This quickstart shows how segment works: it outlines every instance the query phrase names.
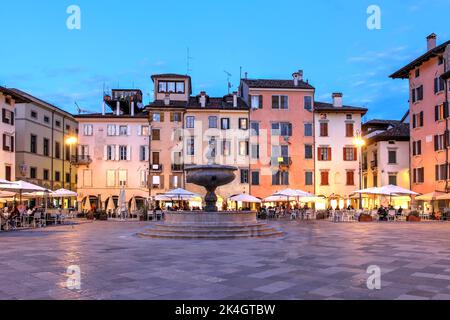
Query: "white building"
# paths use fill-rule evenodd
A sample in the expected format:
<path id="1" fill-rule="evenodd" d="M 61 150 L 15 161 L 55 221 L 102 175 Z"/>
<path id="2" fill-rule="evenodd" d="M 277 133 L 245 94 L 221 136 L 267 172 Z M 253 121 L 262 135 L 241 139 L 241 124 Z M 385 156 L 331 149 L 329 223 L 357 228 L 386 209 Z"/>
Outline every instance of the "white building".
<path id="1" fill-rule="evenodd" d="M 0 133 L 2 137 L 2 146 L 0 150 L 0 179 L 4 179 L 12 181 L 15 180 L 15 104 L 18 103 L 25 102 L 25 99 L 19 96 L 15 92 L 0 86 L 0 106 L 2 117 L 0 124 Z"/>
<path id="2" fill-rule="evenodd" d="M 116 204 L 122 185 L 125 189 L 126 197 L 128 202 L 133 198 L 137 199 L 138 205 L 142 204 L 149 194 L 147 182 L 148 178 L 149 156 L 149 127 L 148 116 L 139 107 L 142 95 L 141 90 L 113 90 L 112 98 L 108 96 L 105 101 L 112 108 L 114 112 L 93 114 L 84 114 L 75 116 L 79 123 L 78 155 L 73 162 L 78 168 L 78 200 L 83 207 L 88 198 L 92 206 L 105 208 L 111 196 Z M 118 94 L 118 92 L 126 92 L 125 96 Z"/>
<path id="3" fill-rule="evenodd" d="M 407 189 L 411 189 L 410 178 L 410 139 L 409 124 L 406 116 L 401 120 L 372 120 L 363 124 L 363 137 L 366 141 L 366 145 L 363 149 L 363 187 L 365 188 L 385 186 L 389 184 L 396 185 Z M 403 198 L 394 198 L 394 205 L 404 207 L 408 207 L 409 197 Z M 372 203 L 374 199 L 367 199 L 363 202 L 365 206 L 373 207 L 381 204 L 379 203 Z M 421 145 L 417 144 L 413 148 L 414 153 L 420 154 Z M 385 205 L 387 203 L 380 203 Z"/>
<path id="4" fill-rule="evenodd" d="M 326 200 L 316 203 L 316 209 L 323 209 L 329 206 L 343 208 L 351 204 L 356 208 L 356 203 L 350 201 L 350 194 L 359 188 L 360 175 L 359 172 L 359 153 L 357 148 L 354 143 L 355 136 L 361 132 L 361 119 L 368 109 L 358 107 L 344 106 L 342 102 L 342 93 L 333 93 L 333 104 L 327 103 L 315 102 L 314 117 L 315 129 L 315 148 L 316 152 L 315 165 L 315 191 L 316 195 L 324 196 Z"/>

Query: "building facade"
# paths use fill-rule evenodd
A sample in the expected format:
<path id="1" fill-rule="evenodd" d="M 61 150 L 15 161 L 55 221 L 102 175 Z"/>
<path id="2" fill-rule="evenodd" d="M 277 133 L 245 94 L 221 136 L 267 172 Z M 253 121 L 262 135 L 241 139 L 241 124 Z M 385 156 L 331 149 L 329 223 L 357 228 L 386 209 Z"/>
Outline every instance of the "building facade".
<path id="1" fill-rule="evenodd" d="M 15 122 L 16 130 L 19 134 L 16 135 L 16 180 L 24 180 L 53 190 L 64 188 L 75 191 L 77 176 L 71 165 L 70 159 L 76 152 L 76 145 L 69 145 L 65 143 L 69 137 L 78 137 L 78 123 L 71 114 L 49 103 L 35 97 L 29 94 L 16 89 L 10 89 L 25 100 L 20 103 L 16 103 Z"/>
<path id="2" fill-rule="evenodd" d="M 357 107 L 343 105 L 343 95 L 340 93 L 334 93 L 332 97 L 333 103 L 314 102 L 315 130 L 315 153 L 316 157 L 315 166 L 315 194 L 327 200 L 316 202 L 316 209 L 324 209 L 330 206 L 334 208 L 339 207 L 341 209 L 350 205 L 356 206 L 350 197 L 352 193 L 360 188 L 360 150 L 355 144 L 355 137 L 361 134 L 361 119 L 368 109 Z"/>
<path id="3" fill-rule="evenodd" d="M 409 124 L 404 117 L 401 121 L 391 120 L 380 120 L 374 119 L 363 124 L 363 137 L 366 142 L 363 152 L 363 188 L 367 188 L 378 187 L 388 185 L 396 185 L 406 189 L 411 189 L 410 172 L 410 139 Z M 393 205 L 405 208 L 409 206 L 410 197 L 395 197 Z M 386 205 L 386 203 L 373 203 L 374 199 L 368 198 L 364 199 L 364 207 L 375 207 L 381 204 Z"/>
<path id="4" fill-rule="evenodd" d="M 16 103 L 25 103 L 27 100 L 18 95 L 14 92 L 4 87 L 0 87 L 0 107 L 2 114 L 2 118 L 0 124 L 0 133 L 2 137 L 2 146 L 0 150 L 0 157 L 1 161 L 0 170 L 0 179 L 6 179 L 4 180 L 14 181 L 16 176 L 15 173 L 16 168 L 15 163 L 16 159 L 15 154 L 15 140 L 16 136 L 15 125 L 15 107 Z"/>
<path id="5" fill-rule="evenodd" d="M 250 186 L 250 193 L 255 196 L 263 198 L 288 187 L 314 193 L 314 121 L 313 112 L 315 88 L 303 80 L 303 70 L 293 73 L 292 79 L 282 80 L 260 79 L 242 79 L 240 86 L 240 95 L 250 108 Z"/>
<path id="6" fill-rule="evenodd" d="M 412 191 L 424 194 L 436 191 L 446 192 L 450 191 L 449 184 L 449 142 L 448 104 L 450 87 L 448 81 L 443 79 L 442 75 L 448 73 L 449 69 L 450 47 L 450 40 L 438 46 L 436 46 L 436 34 L 431 34 L 427 39 L 427 51 L 419 57 L 390 76 L 394 79 L 408 79 L 410 91 L 409 103 L 410 109 L 410 145 Z"/>
<path id="7" fill-rule="evenodd" d="M 102 113 L 96 114 L 81 114 L 75 116 L 79 124 L 78 150 L 72 161 L 78 172 L 78 200 L 85 208 L 87 200 L 91 206 L 105 209 L 111 199 L 116 207 L 121 188 L 125 189 L 126 200 L 130 202 L 134 197 L 138 202 L 142 202 L 149 197 L 148 183 L 149 153 L 149 140 L 150 134 L 149 130 L 148 115 L 142 109 L 142 93 L 138 90 L 131 90 L 113 89 L 111 95 L 106 95 Z M 112 112 L 106 112 L 105 104 L 109 106 Z"/>

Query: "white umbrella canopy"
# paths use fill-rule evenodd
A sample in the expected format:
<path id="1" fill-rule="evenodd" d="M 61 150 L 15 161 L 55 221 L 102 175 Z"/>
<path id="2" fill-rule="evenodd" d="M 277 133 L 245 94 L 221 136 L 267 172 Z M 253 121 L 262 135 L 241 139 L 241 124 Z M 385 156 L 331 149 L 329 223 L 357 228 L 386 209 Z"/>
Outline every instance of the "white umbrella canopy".
<path id="1" fill-rule="evenodd" d="M 229 200 L 239 202 L 256 203 L 260 203 L 262 202 L 261 199 L 255 197 L 248 194 L 238 194 L 240 195 L 236 195 L 229 198 Z"/>
<path id="2" fill-rule="evenodd" d="M 0 190 L 4 191 L 17 192 L 15 193 L 35 192 L 41 192 L 48 193 L 49 191 L 48 189 L 41 187 L 25 181 L 14 181 L 16 182 L 4 184 L 0 184 Z"/>
<path id="3" fill-rule="evenodd" d="M 131 201 L 130 210 L 132 212 L 138 211 L 137 210 L 137 206 L 136 199 L 134 196 Z"/>
<path id="4" fill-rule="evenodd" d="M 375 192 L 379 191 L 377 187 L 371 187 L 373 188 L 368 188 L 360 190 L 355 191 L 352 193 L 363 194 L 379 194 Z"/>
<path id="5" fill-rule="evenodd" d="M 192 198 L 199 197 L 199 195 L 181 188 L 179 188 L 177 189 L 171 190 L 163 194 L 165 196 L 168 198 L 182 200 L 188 200 Z"/>
<path id="6" fill-rule="evenodd" d="M 268 197 L 267 197 L 263 199 L 263 202 L 279 202 L 286 201 L 286 196 L 273 195 Z"/>
<path id="7" fill-rule="evenodd" d="M 444 192 L 435 192 L 437 191 L 421 195 L 416 197 L 415 200 L 422 201 L 432 201 L 439 200 L 438 198 L 447 194 L 443 193 Z"/>
<path id="8" fill-rule="evenodd" d="M 9 181 L 10 180 L 0 179 L 0 184 L 13 184 L 13 182 Z"/>
<path id="9" fill-rule="evenodd" d="M 276 196 L 295 197 L 299 197 L 306 196 L 308 193 L 305 192 L 300 190 L 296 190 L 288 188 L 277 192 L 272 195 Z"/>
<path id="10" fill-rule="evenodd" d="M 65 189 L 61 188 L 63 189 L 59 189 L 51 193 L 49 196 L 54 197 L 76 197 L 78 196 L 77 192 L 72 191 Z"/>
<path id="11" fill-rule="evenodd" d="M 119 198 L 118 203 L 120 213 L 123 214 L 123 213 L 127 214 L 127 208 L 126 197 L 125 190 L 126 189 L 122 188 L 119 194 Z"/>
<path id="12" fill-rule="evenodd" d="M 108 200 L 107 206 L 106 210 L 109 211 L 114 211 L 116 209 L 113 198 L 111 196 Z"/>
<path id="13" fill-rule="evenodd" d="M 419 195 L 419 194 L 408 189 L 402 188 L 398 186 L 392 185 L 387 185 L 382 187 L 376 188 L 378 189 L 374 192 L 378 192 L 378 194 L 385 195 Z"/>

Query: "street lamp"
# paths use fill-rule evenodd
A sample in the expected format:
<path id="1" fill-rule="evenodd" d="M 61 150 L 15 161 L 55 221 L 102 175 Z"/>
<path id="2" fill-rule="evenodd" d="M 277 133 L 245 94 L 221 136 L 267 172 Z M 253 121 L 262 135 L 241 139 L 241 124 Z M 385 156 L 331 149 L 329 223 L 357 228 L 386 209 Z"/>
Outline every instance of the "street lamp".
<path id="1" fill-rule="evenodd" d="M 71 154 L 72 148 L 71 148 L 72 146 L 77 144 L 78 142 L 78 141 L 77 137 L 73 136 L 70 136 L 72 137 L 68 137 L 65 141 L 65 143 L 70 149 L 70 156 Z M 70 158 L 69 159 L 69 166 L 70 164 L 69 171 L 69 190 L 72 191 L 71 181 L 72 173 L 72 162 Z"/>
<path id="2" fill-rule="evenodd" d="M 360 130 L 357 130 L 355 135 L 354 137 L 353 144 L 358 148 L 359 160 L 359 188 L 361 191 L 362 187 L 362 147 L 366 145 L 366 141 L 362 138 Z M 363 194 L 359 193 L 359 209 L 361 210 L 363 209 L 362 202 L 362 195 Z"/>

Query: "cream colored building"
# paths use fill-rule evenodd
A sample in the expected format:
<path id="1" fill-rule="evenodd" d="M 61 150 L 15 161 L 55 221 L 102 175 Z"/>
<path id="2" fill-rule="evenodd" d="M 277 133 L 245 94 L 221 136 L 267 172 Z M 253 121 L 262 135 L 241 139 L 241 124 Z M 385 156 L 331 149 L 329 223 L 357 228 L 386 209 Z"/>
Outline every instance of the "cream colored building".
<path id="1" fill-rule="evenodd" d="M 15 140 L 16 136 L 15 129 L 15 107 L 16 103 L 21 103 L 26 102 L 26 100 L 12 91 L 3 87 L 0 87 L 0 106 L 1 112 L 0 133 L 2 137 L 2 145 L 0 149 L 0 179 L 5 179 L 11 181 L 15 181 Z"/>
<path id="2" fill-rule="evenodd" d="M 350 196 L 354 191 L 359 189 L 360 173 L 359 171 L 360 159 L 359 149 L 354 144 L 356 134 L 361 133 L 361 119 L 368 109 L 357 107 L 347 106 L 343 105 L 342 97 L 342 93 L 333 93 L 333 103 L 327 103 L 315 102 L 314 108 L 315 128 L 315 167 L 316 195 L 324 196 L 327 200 L 316 203 L 316 209 L 323 209 L 329 206 L 342 208 L 352 205 L 356 208 L 356 203 L 351 201 Z"/>
<path id="3" fill-rule="evenodd" d="M 139 90 L 119 90 L 113 90 L 112 96 L 105 97 L 105 102 L 110 105 L 113 112 L 106 112 L 105 105 L 101 114 L 84 114 L 75 116 L 79 124 L 79 132 L 77 157 L 73 162 L 77 168 L 78 176 L 78 200 L 84 207 L 87 200 L 93 206 L 105 209 L 111 197 L 116 206 L 121 188 L 125 188 L 126 200 L 130 202 L 133 197 L 137 199 L 138 205 L 142 205 L 149 194 L 147 182 L 148 178 L 149 156 L 149 131 L 148 116 L 140 108 L 141 94 Z"/>
<path id="4" fill-rule="evenodd" d="M 66 138 L 78 136 L 78 123 L 72 115 L 56 106 L 44 101 L 29 94 L 16 89 L 10 89 L 27 101 L 20 103 L 16 103 L 15 113 L 16 139 L 16 180 L 24 180 L 54 190 L 61 188 L 76 190 L 76 171 L 71 165 L 70 159 L 76 152 L 76 145 L 66 145 Z"/>
<path id="5" fill-rule="evenodd" d="M 363 124 L 363 137 L 366 141 L 366 145 L 363 149 L 363 188 L 379 187 L 391 184 L 399 186 L 406 189 L 411 189 L 410 174 L 410 140 L 409 125 L 404 117 L 401 121 L 391 120 L 372 120 Z M 401 205 L 404 208 L 408 207 L 409 198 L 394 198 L 394 204 L 397 206 Z M 363 205 L 373 207 L 381 203 L 373 203 L 373 199 L 366 198 Z M 419 155 L 422 148 L 421 146 L 416 146 Z"/>

